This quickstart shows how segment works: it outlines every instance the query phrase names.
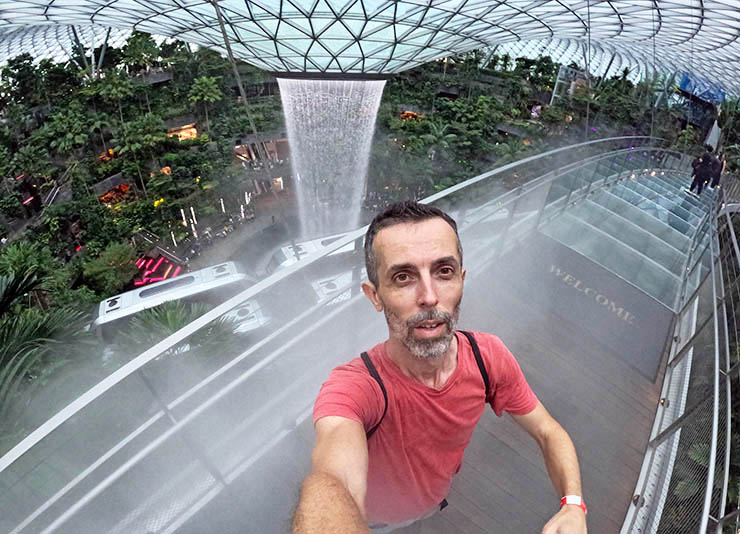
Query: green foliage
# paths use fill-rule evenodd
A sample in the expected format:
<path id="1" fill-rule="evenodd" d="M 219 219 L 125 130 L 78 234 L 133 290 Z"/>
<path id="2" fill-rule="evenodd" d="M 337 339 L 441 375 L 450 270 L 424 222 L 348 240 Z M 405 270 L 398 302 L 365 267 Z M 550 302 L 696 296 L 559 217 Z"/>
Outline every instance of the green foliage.
<path id="1" fill-rule="evenodd" d="M 690 479 L 684 479 L 677 483 L 674 489 L 674 494 L 680 499 L 684 500 L 693 497 L 705 488 L 696 480 Z"/>
<path id="2" fill-rule="evenodd" d="M 122 61 L 129 67 L 148 68 L 155 64 L 159 56 L 160 51 L 150 34 L 134 31 L 129 37 L 121 50 Z"/>
<path id="3" fill-rule="evenodd" d="M 188 95 L 188 99 L 191 104 L 203 103 L 212 103 L 222 99 L 223 95 L 219 86 L 219 78 L 203 76 L 195 80 Z"/>
<path id="4" fill-rule="evenodd" d="M 90 87 L 90 91 L 92 95 L 99 95 L 107 102 L 117 104 L 121 123 L 124 121 L 123 112 L 123 101 L 133 96 L 134 92 L 134 86 L 127 76 L 121 73 L 110 72 L 103 78 L 95 81 Z"/>
<path id="5" fill-rule="evenodd" d="M 0 183 L 6 177 L 10 177 L 12 173 L 12 169 L 10 151 L 6 146 L 0 145 Z"/>
<path id="6" fill-rule="evenodd" d="M 8 60 L 0 70 L 0 74 L 6 84 L 4 91 L 8 92 L 15 103 L 22 104 L 30 107 L 39 104 L 38 96 L 41 83 L 41 79 L 33 63 L 33 58 L 29 53 L 24 53 Z"/>
<path id="7" fill-rule="evenodd" d="M 25 241 L 17 241 L 5 247 L 0 255 L 0 275 L 5 276 L 14 276 L 33 275 L 37 277 L 41 280 L 51 275 L 54 270 L 60 266 L 57 260 L 53 258 L 49 250 Z"/>
<path id="8" fill-rule="evenodd" d="M 130 158 L 137 161 L 141 158 L 152 155 L 152 151 L 167 140 L 167 132 L 161 117 L 152 113 L 147 113 L 143 117 L 123 124 L 123 131 L 115 151 L 121 156 Z"/>
<path id="9" fill-rule="evenodd" d="M 21 217 L 23 212 L 21 202 L 19 198 L 16 194 L 9 194 L 7 193 L 0 196 L 0 213 L 7 217 L 12 219 Z"/>
<path id="10" fill-rule="evenodd" d="M 187 325 L 207 311 L 210 307 L 202 303 L 192 302 L 170 301 L 156 307 L 140 312 L 133 317 L 127 326 L 115 340 L 121 351 L 135 354 L 146 350 Z M 224 353 L 224 343 L 238 343 L 239 336 L 234 333 L 235 325 L 234 321 L 222 318 L 212 322 L 166 352 L 165 355 L 171 355 L 194 351 L 205 356 Z"/>
<path id="11" fill-rule="evenodd" d="M 129 243 L 111 243 L 99 255 L 83 263 L 82 270 L 84 278 L 88 285 L 104 298 L 119 293 L 123 288 L 133 277 L 137 271 L 135 264 L 136 252 Z"/>
<path id="12" fill-rule="evenodd" d="M 254 102 L 250 102 L 250 113 L 256 129 L 260 132 L 272 132 L 281 128 L 283 123 L 282 106 L 279 97 L 270 97 Z M 240 105 L 231 108 L 227 111 L 218 115 L 214 121 L 214 128 L 221 136 L 230 137 L 245 135 L 251 133 L 251 127 L 249 123 L 246 109 Z"/>
<path id="13" fill-rule="evenodd" d="M 87 115 L 81 103 L 77 101 L 72 101 L 65 108 L 51 116 L 49 121 L 45 125 L 48 129 L 49 145 L 54 149 L 56 153 L 64 155 L 74 150 L 82 148 L 87 145 L 91 135 L 95 130 L 93 123 L 95 122 L 91 116 Z"/>
<path id="14" fill-rule="evenodd" d="M 565 113 L 563 109 L 557 106 L 545 106 L 542 111 L 540 117 L 542 121 L 548 123 L 553 124 L 557 124 L 563 122 L 565 118 Z"/>
<path id="15" fill-rule="evenodd" d="M 690 458 L 698 464 L 704 467 L 708 467 L 710 458 L 711 448 L 709 444 L 705 443 L 694 443 L 690 448 L 688 454 L 689 458 Z"/>
<path id="16" fill-rule="evenodd" d="M 86 245 L 88 252 L 94 255 L 100 252 L 104 248 L 105 244 L 118 241 L 123 237 L 118 228 L 113 218 L 112 211 L 99 203 L 96 197 L 92 196 L 77 200 L 55 204 L 47 208 L 42 226 L 33 235 L 34 241 L 49 247 L 54 254 L 59 255 L 69 252 L 77 243 Z M 73 228 L 78 228 L 80 242 L 75 240 L 73 234 Z"/>
<path id="17" fill-rule="evenodd" d="M 15 153 L 11 162 L 11 168 L 16 175 L 23 174 L 29 177 L 37 177 L 46 180 L 50 179 L 54 171 L 54 169 L 51 163 L 49 153 L 46 149 L 39 146 L 34 146 L 30 143 L 23 146 Z"/>
<path id="18" fill-rule="evenodd" d="M 216 102 L 222 99 L 223 97 L 219 84 L 219 78 L 203 76 L 196 79 L 193 84 L 188 95 L 188 101 L 193 104 L 203 103 L 207 128 L 210 136 L 210 123 L 208 115 L 208 104 Z"/>

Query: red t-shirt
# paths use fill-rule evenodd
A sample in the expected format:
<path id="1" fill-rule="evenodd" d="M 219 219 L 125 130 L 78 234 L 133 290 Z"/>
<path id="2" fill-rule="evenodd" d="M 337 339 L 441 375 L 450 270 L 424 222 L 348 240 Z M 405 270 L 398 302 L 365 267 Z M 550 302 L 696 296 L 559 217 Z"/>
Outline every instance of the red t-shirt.
<path id="1" fill-rule="evenodd" d="M 388 394 L 388 408 L 385 418 L 368 442 L 369 457 L 368 484 L 365 506 L 370 522 L 393 524 L 424 515 L 438 505 L 446 497 L 453 477 L 461 466 L 464 451 L 484 408 L 485 386 L 469 341 L 458 332 L 458 362 L 455 370 L 441 390 L 435 390 L 406 376 L 388 356 L 383 343 L 377 345 L 368 352 L 382 379 Z M 314 407 L 314 421 L 326 416 L 339 416 L 361 422 L 367 432 L 377 424 L 383 415 L 384 401 L 382 391 L 359 357 L 346 364 L 335 368 L 322 386 Z M 538 402 L 513 356 L 500 339 L 490 334 L 475 333 L 491 384 L 490 396 L 486 399 L 499 417 L 505 411 L 515 415 L 527 414 L 535 408 Z"/>

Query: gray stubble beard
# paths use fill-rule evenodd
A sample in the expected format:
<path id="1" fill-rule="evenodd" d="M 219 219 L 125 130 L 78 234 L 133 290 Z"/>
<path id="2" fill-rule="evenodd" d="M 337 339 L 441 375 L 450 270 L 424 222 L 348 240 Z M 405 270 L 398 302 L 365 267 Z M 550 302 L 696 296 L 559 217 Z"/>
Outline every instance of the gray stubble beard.
<path id="1" fill-rule="evenodd" d="M 445 312 L 435 309 L 419 312 L 404 322 L 394 313 L 384 307 L 384 313 L 390 330 L 416 359 L 428 361 L 441 358 L 447 353 L 451 346 L 460 313 L 461 296 L 451 313 Z M 447 328 L 445 333 L 435 338 L 417 338 L 413 336 L 413 328 L 420 323 L 428 320 L 439 320 L 444 322 Z"/>

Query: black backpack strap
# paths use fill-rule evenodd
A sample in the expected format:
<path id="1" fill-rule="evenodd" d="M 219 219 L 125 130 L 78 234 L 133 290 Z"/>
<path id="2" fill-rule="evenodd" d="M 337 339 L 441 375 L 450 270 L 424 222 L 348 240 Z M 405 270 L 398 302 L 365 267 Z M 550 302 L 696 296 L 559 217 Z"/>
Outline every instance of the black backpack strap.
<path id="1" fill-rule="evenodd" d="M 459 332 L 463 334 L 468 340 L 471 346 L 479 369 L 485 385 L 486 398 L 488 398 L 490 391 L 490 382 L 488 374 L 486 369 L 480 352 L 479 347 L 474 337 L 471 333 L 466 331 L 460 330 Z"/>
<path id="2" fill-rule="evenodd" d="M 366 351 L 360 355 L 363 362 L 367 368 L 370 375 L 376 380 L 382 391 L 384 398 L 385 405 L 383 413 L 377 424 L 366 433 L 366 438 L 368 439 L 375 433 L 386 414 L 388 406 L 388 397 L 386 389 L 378 372 Z"/>

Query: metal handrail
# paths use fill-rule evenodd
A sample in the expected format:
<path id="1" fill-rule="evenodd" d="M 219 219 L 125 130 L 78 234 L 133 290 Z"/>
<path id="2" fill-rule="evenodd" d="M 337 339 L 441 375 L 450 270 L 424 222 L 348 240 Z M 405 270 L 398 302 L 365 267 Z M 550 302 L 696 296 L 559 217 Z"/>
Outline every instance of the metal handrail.
<path id="1" fill-rule="evenodd" d="M 718 223 L 722 216 L 726 217 L 735 263 L 740 267 L 740 251 L 729 214 L 740 210 L 733 205 L 729 205 L 723 188 L 699 228 L 706 224 L 710 242 L 699 257 L 692 256 L 693 265 L 686 268 L 680 295 L 680 307 L 675 323 L 674 336 L 662 389 L 661 397 L 634 497 L 621 530 L 622 534 L 637 532 L 655 532 L 660 528 L 668 498 L 666 494 L 672 481 L 679 444 L 686 446 L 695 444 L 675 440 L 659 459 L 657 450 L 669 439 L 685 439 L 680 432 L 696 420 L 711 402 L 711 429 L 709 433 L 709 456 L 702 488 L 701 509 L 695 510 L 698 521 L 697 533 L 706 533 L 711 521 L 716 524 L 717 534 L 721 533 L 724 524 L 736 516 L 735 511 L 724 518 L 730 464 L 731 400 L 731 386 L 729 374 L 722 370 L 722 361 L 726 369 L 730 367 L 729 336 L 725 336 L 724 345 L 720 345 L 720 322 L 728 322 Z M 693 383 L 688 381 L 692 368 L 698 362 L 694 360 L 696 343 L 710 326 L 713 331 L 714 349 L 711 356 L 712 366 L 712 383 L 710 392 L 689 406 L 684 405 Z M 711 258 L 708 271 L 690 295 L 685 294 L 687 277 L 700 262 L 708 248 Z M 711 284 L 711 314 L 702 324 L 697 324 L 698 304 L 705 284 Z M 715 471 L 719 461 L 723 462 L 724 477 L 720 489 L 718 520 L 710 514 L 715 494 Z M 726 414 L 724 448 L 724 458 L 719 457 L 719 427 L 721 409 Z M 683 317 L 691 318 L 689 339 L 682 340 Z M 706 234 L 697 231 L 692 248 L 692 254 Z M 721 380 L 725 381 L 725 406 L 720 406 Z M 680 406 L 676 413 L 669 415 L 666 410 L 672 402 Z M 671 398 L 673 380 L 678 380 L 679 390 L 675 398 Z"/>
<path id="2" fill-rule="evenodd" d="M 180 343 L 199 330 L 249 299 L 309 265 L 356 240 L 363 238 L 367 227 L 363 227 L 348 234 L 322 250 L 307 256 L 300 261 L 260 281 L 202 315 L 181 329 L 159 342 L 103 379 L 42 424 L 4 455 L 0 459 L 0 474 L 8 467 L 56 429 L 111 388 L 146 365 L 160 355 Z M 536 160 L 590 146 L 594 146 L 621 141 L 634 143 L 636 149 L 639 142 L 662 144 L 663 138 L 644 136 L 624 136 L 591 141 L 563 147 L 525 158 L 479 175 L 426 198 L 421 202 L 428 203 L 437 201 L 467 187 L 507 172 Z M 665 148 L 663 152 L 671 152 Z"/>

